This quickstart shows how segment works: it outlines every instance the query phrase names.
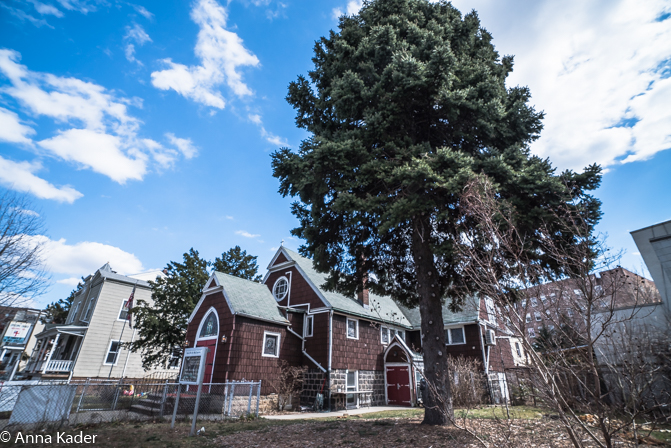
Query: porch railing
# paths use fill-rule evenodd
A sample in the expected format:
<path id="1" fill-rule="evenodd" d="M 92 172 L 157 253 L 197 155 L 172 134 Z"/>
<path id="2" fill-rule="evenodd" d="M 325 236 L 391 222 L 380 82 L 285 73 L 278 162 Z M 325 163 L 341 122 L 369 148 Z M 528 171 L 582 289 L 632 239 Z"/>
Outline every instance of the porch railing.
<path id="1" fill-rule="evenodd" d="M 70 372 L 72 368 L 73 361 L 69 360 L 51 360 L 47 365 L 46 372 Z"/>

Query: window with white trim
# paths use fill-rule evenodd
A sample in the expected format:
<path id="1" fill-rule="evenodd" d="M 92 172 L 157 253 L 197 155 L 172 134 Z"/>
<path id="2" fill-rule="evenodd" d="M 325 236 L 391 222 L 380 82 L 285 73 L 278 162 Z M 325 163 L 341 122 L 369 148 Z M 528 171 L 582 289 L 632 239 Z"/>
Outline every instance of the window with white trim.
<path id="1" fill-rule="evenodd" d="M 274 284 L 272 292 L 275 299 L 278 302 L 282 301 L 286 297 L 288 293 L 289 287 L 288 279 L 283 276 L 278 278 Z"/>
<path id="2" fill-rule="evenodd" d="M 549 319 L 551 319 L 551 310 L 547 309 L 549 310 L 545 310 L 546 316 Z"/>
<path id="3" fill-rule="evenodd" d="M 531 323 L 532 321 L 531 315 L 532 314 L 528 313 L 526 315 L 526 323 Z"/>
<path id="4" fill-rule="evenodd" d="M 211 310 L 208 314 L 202 324 L 198 338 L 198 339 L 211 338 L 216 338 L 218 334 L 218 322 L 217 317 L 214 310 Z"/>
<path id="5" fill-rule="evenodd" d="M 304 337 L 312 337 L 313 335 L 314 316 L 312 316 L 306 315 L 305 319 L 304 328 Z"/>
<path id="6" fill-rule="evenodd" d="M 347 405 L 349 407 L 356 407 L 358 403 L 358 395 L 350 392 L 358 392 L 358 371 L 347 371 L 346 380 L 346 390 L 348 393 L 346 397 Z"/>
<path id="7" fill-rule="evenodd" d="M 528 328 L 527 330 L 529 337 L 535 338 L 536 337 L 535 330 L 534 328 Z"/>
<path id="8" fill-rule="evenodd" d="M 385 345 L 389 344 L 390 340 L 389 328 L 385 327 L 381 327 L 380 329 L 381 337 L 381 343 Z"/>
<path id="9" fill-rule="evenodd" d="M 109 345 L 104 364 L 107 365 L 116 365 L 118 360 L 118 355 L 120 351 L 121 347 L 121 340 L 112 340 Z"/>
<path id="10" fill-rule="evenodd" d="M 347 329 L 347 338 L 352 339 L 358 339 L 358 320 L 347 318 L 347 323 L 346 321 Z"/>
<path id="11" fill-rule="evenodd" d="M 531 305 L 532 307 L 536 307 L 538 304 L 537 298 L 533 297 L 530 299 Z"/>
<path id="12" fill-rule="evenodd" d="M 264 332 L 264 341 L 262 355 L 264 357 L 279 357 L 280 334 L 278 333 Z"/>
<path id="13" fill-rule="evenodd" d="M 182 350 L 178 347 L 177 347 L 172 350 L 167 366 L 168 369 L 179 369 L 182 355 Z"/>
<path id="14" fill-rule="evenodd" d="M 522 357 L 521 347 L 519 343 L 520 342 L 515 342 L 515 347 L 518 357 Z"/>
<path id="15" fill-rule="evenodd" d="M 394 336 L 398 335 L 400 339 L 404 340 L 405 342 L 405 334 L 403 330 L 393 329 L 395 328 L 390 328 L 389 331 L 389 340 L 391 341 L 394 337 Z"/>
<path id="16" fill-rule="evenodd" d="M 539 312 L 534 312 L 535 320 L 537 321 L 541 321 L 542 319 L 541 313 Z"/>
<path id="17" fill-rule="evenodd" d="M 445 338 L 446 345 L 458 345 L 466 343 L 465 336 L 464 327 L 459 327 L 453 328 L 446 329 L 446 333 Z"/>
<path id="18" fill-rule="evenodd" d="M 486 309 L 488 316 L 488 320 L 493 323 L 496 323 L 496 312 L 493 300 L 490 298 L 485 298 L 485 303 Z"/>
<path id="19" fill-rule="evenodd" d="M 75 306 L 74 309 L 75 310 L 71 313 L 67 322 L 68 324 L 73 322 L 76 316 L 78 311 L 81 304 L 81 301 L 78 301 Z"/>
<path id="20" fill-rule="evenodd" d="M 129 307 L 128 309 L 129 301 L 130 300 L 124 300 L 119 314 L 118 320 L 126 320 L 128 319 L 128 315 Z"/>
<path id="21" fill-rule="evenodd" d="M 527 302 L 526 299 L 521 301 L 521 305 L 522 309 L 526 309 Z"/>
<path id="22" fill-rule="evenodd" d="M 96 301 L 96 296 L 92 296 L 89 300 L 87 309 L 85 315 L 81 320 L 87 322 L 89 322 L 92 316 Z"/>

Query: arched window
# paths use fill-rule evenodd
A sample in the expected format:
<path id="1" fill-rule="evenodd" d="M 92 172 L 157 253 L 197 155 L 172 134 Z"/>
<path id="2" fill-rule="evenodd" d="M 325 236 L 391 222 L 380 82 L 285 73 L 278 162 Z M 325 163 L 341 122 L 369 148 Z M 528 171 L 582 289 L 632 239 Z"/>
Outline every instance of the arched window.
<path id="1" fill-rule="evenodd" d="M 275 283 L 273 287 L 273 295 L 278 303 L 279 302 L 284 299 L 287 295 L 289 286 L 288 281 L 286 277 L 280 277 Z"/>
<path id="2" fill-rule="evenodd" d="M 216 338 L 218 334 L 218 320 L 216 314 L 214 310 L 211 310 L 208 314 L 202 323 L 200 331 L 198 338 L 201 339 L 214 337 Z"/>

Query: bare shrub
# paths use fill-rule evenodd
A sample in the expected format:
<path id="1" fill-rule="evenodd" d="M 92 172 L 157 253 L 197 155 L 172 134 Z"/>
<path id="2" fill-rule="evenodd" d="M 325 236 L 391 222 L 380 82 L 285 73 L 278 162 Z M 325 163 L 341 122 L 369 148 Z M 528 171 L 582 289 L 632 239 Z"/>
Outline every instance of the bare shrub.
<path id="1" fill-rule="evenodd" d="M 276 379 L 271 382 L 271 386 L 278 395 L 278 410 L 282 411 L 292 405 L 293 397 L 298 396 L 303 385 L 305 374 L 308 370 L 307 366 L 292 366 L 284 360 L 280 360 L 280 372 Z"/>
<path id="2" fill-rule="evenodd" d="M 450 373 L 449 379 L 452 393 L 453 403 L 455 407 L 465 407 L 478 405 L 484 403 L 487 392 L 486 380 L 483 375 L 482 370 L 482 364 L 479 360 L 462 356 L 456 357 L 448 356 L 448 369 Z"/>

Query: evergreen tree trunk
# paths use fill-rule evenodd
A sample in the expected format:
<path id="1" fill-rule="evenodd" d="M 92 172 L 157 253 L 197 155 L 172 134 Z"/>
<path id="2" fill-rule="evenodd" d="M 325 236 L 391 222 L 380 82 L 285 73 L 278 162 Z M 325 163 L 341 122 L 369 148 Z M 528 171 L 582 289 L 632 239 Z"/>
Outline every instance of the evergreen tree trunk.
<path id="1" fill-rule="evenodd" d="M 437 425 L 446 425 L 453 417 L 452 399 L 448 377 L 447 357 L 445 350 L 445 333 L 442 313 L 441 294 L 438 274 L 433 261 L 433 254 L 431 250 L 430 236 L 431 232 L 428 218 L 421 217 L 414 220 L 414 228 L 412 236 L 414 262 L 416 267 L 417 289 L 419 296 L 419 305 L 421 320 L 422 343 L 424 362 L 424 372 L 426 380 L 429 384 L 426 396 L 424 424 Z"/>

